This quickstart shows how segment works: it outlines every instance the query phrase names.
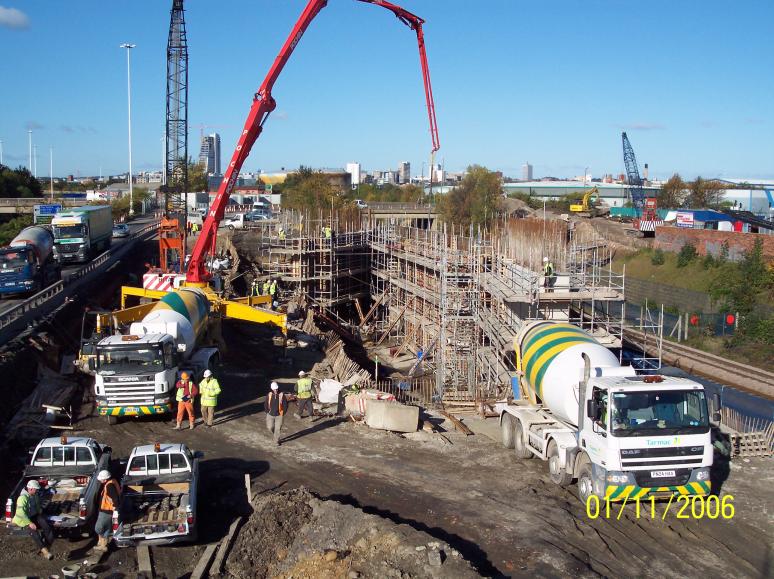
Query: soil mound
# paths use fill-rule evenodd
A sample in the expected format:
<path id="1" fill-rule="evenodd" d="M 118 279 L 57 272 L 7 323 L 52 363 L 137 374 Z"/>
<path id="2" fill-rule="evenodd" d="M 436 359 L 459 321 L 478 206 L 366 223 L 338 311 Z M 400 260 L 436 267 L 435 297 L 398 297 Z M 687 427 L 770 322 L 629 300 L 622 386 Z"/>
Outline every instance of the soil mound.
<path id="1" fill-rule="evenodd" d="M 295 490 L 264 495 L 256 500 L 253 513 L 241 528 L 226 561 L 226 571 L 229 576 L 242 579 L 264 577 L 289 579 L 382 578 L 410 579 L 427 577 L 470 578 L 479 576 L 462 556 L 447 544 L 409 526 L 395 523 L 382 517 L 366 514 L 360 509 L 332 500 L 321 500 L 303 487 Z"/>

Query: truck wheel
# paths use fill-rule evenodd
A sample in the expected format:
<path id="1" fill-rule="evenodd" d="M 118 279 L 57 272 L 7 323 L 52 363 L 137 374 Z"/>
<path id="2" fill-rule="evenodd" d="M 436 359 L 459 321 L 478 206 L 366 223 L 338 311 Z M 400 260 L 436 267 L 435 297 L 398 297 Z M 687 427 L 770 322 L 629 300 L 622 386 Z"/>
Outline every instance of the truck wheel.
<path id="1" fill-rule="evenodd" d="M 511 415 L 507 413 L 503 415 L 501 423 L 501 439 L 503 447 L 510 449 L 514 449 L 514 430 L 513 419 Z"/>
<path id="2" fill-rule="evenodd" d="M 519 459 L 530 459 L 534 456 L 526 446 L 524 439 L 523 427 L 521 421 L 518 419 L 514 419 L 514 426 L 513 430 L 514 434 L 514 446 L 516 457 Z"/>
<path id="3" fill-rule="evenodd" d="M 579 470 L 577 485 L 579 498 L 584 506 L 588 503 L 589 497 L 593 495 L 593 486 L 592 471 L 590 463 L 586 460 L 581 466 Z"/>
<path id="4" fill-rule="evenodd" d="M 229 225 L 228 228 L 229 230 L 234 231 L 235 229 L 234 225 Z"/>
<path id="5" fill-rule="evenodd" d="M 551 440 L 548 445 L 547 453 L 548 457 L 549 474 L 551 481 L 560 486 L 567 486 L 572 482 L 573 478 L 572 473 L 568 473 L 565 469 L 561 467 L 559 458 L 558 447 L 555 440 Z"/>
<path id="6" fill-rule="evenodd" d="M 111 415 L 107 415 L 107 421 L 109 425 L 117 425 L 118 423 L 118 417 L 116 416 Z"/>

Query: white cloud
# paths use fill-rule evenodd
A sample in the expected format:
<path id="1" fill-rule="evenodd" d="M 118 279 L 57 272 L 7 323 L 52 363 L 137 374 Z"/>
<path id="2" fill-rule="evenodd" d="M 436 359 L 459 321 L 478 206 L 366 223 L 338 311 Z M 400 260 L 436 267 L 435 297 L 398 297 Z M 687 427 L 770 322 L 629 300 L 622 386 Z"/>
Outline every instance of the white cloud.
<path id="1" fill-rule="evenodd" d="M 15 8 L 7 8 L 3 6 L 0 6 L 0 26 L 4 26 L 9 28 L 24 29 L 29 27 L 29 19 L 25 13 Z"/>

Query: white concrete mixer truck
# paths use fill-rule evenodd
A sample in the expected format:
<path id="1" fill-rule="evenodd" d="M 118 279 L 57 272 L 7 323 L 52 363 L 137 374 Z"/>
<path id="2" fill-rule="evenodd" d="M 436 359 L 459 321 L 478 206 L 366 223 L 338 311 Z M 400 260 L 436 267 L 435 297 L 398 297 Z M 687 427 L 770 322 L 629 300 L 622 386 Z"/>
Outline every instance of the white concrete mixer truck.
<path id="1" fill-rule="evenodd" d="M 637 375 L 633 367 L 620 365 L 616 356 L 582 329 L 567 323 L 540 321 L 524 325 L 515 340 L 518 376 L 513 385 L 513 398 L 497 404 L 503 446 L 515 449 L 516 458 L 525 459 L 536 457 L 548 461 L 550 480 L 564 487 L 576 480 L 580 499 L 586 504 L 592 495 L 612 501 L 659 498 L 674 495 L 706 495 L 711 491 L 710 473 L 713 457 L 708 410 L 703 385 L 689 379 L 654 375 Z"/>
<path id="2" fill-rule="evenodd" d="M 193 288 L 182 288 L 169 293 L 156 303 L 143 319 L 130 325 L 128 334 L 117 334 L 103 338 L 96 344 L 95 375 L 95 389 L 99 414 L 107 417 L 111 425 L 123 416 L 153 415 L 171 413 L 173 390 L 180 373 L 186 370 L 197 383 L 206 368 L 214 369 L 219 357 L 218 347 L 207 347 L 211 321 L 209 303 L 203 291 Z"/>

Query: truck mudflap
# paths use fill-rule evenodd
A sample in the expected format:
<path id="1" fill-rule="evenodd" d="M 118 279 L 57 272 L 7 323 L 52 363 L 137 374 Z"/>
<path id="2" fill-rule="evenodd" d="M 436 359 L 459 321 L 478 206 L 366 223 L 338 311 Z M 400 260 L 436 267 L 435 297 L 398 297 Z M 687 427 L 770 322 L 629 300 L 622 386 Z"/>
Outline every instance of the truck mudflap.
<path id="1" fill-rule="evenodd" d="M 655 498 L 664 497 L 668 497 L 671 495 L 708 495 L 711 491 L 711 481 L 700 481 L 698 482 L 689 482 L 684 485 L 674 486 L 648 487 L 641 487 L 634 485 L 607 485 L 605 492 L 605 499 L 612 501 L 622 501 L 626 499 L 635 500 L 641 499 L 652 496 Z"/>
<path id="2" fill-rule="evenodd" d="M 167 414 L 172 412 L 172 403 L 168 403 L 157 405 L 144 405 L 120 407 L 102 406 L 98 406 L 99 416 L 133 416 L 150 415 Z"/>

